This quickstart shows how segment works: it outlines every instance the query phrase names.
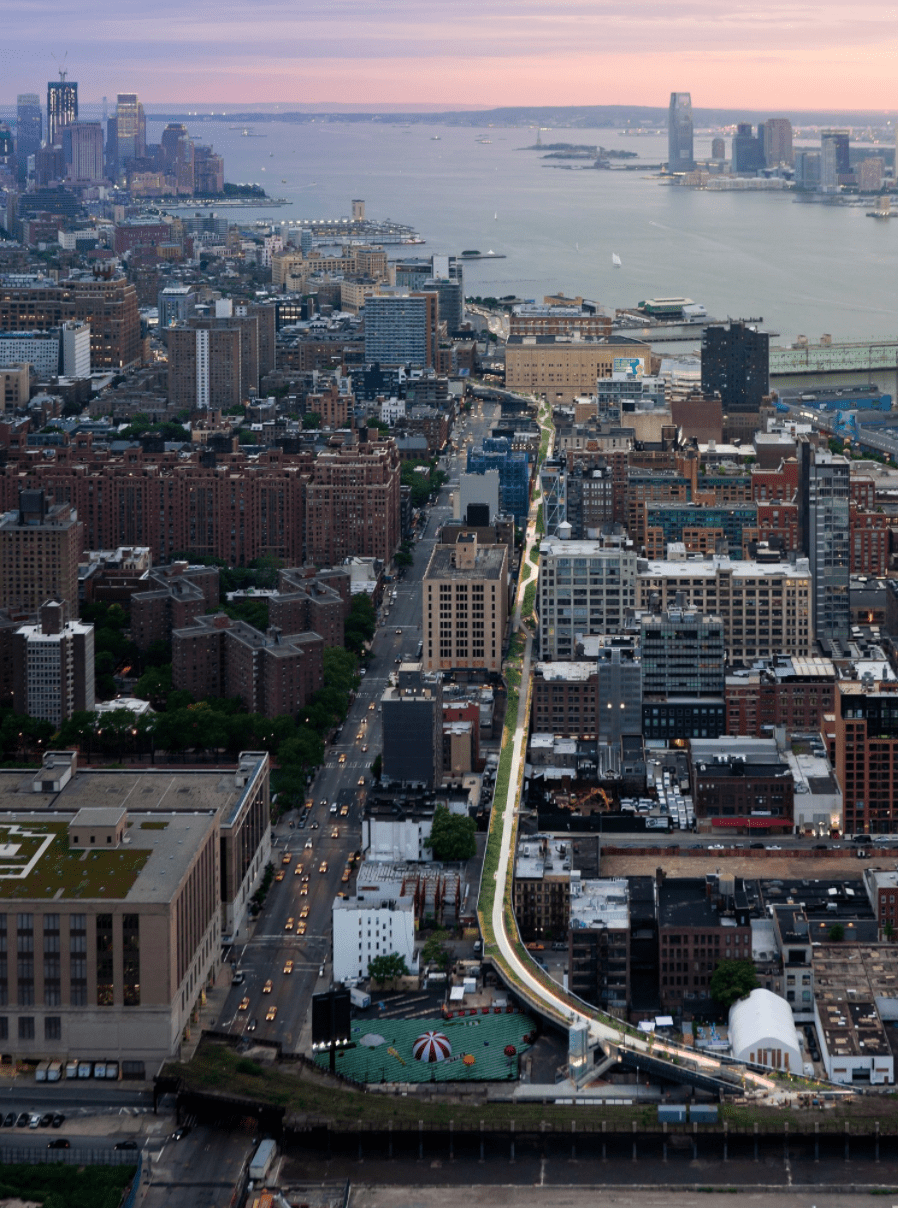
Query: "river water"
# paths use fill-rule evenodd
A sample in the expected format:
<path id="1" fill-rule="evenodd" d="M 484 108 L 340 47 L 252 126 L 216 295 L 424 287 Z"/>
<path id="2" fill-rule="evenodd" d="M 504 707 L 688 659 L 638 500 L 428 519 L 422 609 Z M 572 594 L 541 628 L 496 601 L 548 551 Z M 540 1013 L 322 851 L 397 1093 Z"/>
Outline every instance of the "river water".
<path id="1" fill-rule="evenodd" d="M 269 194 L 290 199 L 287 208 L 226 210 L 234 221 L 348 216 L 352 197 L 365 198 L 368 217 L 409 223 L 427 240 L 427 246 L 396 250 L 396 254 L 493 250 L 507 259 L 465 264 L 466 292 L 470 295 L 513 295 L 537 299 L 557 290 L 594 299 L 611 310 L 654 296 L 684 295 L 704 304 L 709 315 L 758 318 L 785 343 L 804 333 L 813 341 L 826 331 L 836 340 L 866 341 L 898 337 L 898 219 L 878 222 L 864 215 L 869 206 L 804 204 L 778 193 L 717 193 L 660 185 L 651 171 L 666 156 L 666 138 L 627 136 L 612 130 L 542 131 L 542 142 L 595 143 L 636 152 L 645 168 L 632 171 L 573 171 L 550 167 L 538 152 L 521 150 L 535 142 L 536 130 L 413 125 L 409 129 L 372 122 L 257 123 L 249 129 L 265 137 L 245 137 L 227 121 L 187 123 L 192 137 L 223 154 L 228 181 L 261 183 Z M 148 141 L 157 141 L 163 126 L 148 119 Z M 710 153 L 709 141 L 697 137 L 695 151 L 698 158 Z M 612 252 L 621 257 L 621 268 L 612 267 Z"/>

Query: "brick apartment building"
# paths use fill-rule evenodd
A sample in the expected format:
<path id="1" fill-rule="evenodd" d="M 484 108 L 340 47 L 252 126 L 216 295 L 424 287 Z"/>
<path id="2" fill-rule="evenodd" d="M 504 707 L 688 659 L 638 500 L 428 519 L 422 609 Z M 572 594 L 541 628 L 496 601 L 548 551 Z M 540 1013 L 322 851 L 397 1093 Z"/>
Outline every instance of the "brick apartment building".
<path id="1" fill-rule="evenodd" d="M 142 582 L 142 587 L 132 595 L 130 601 L 132 638 L 141 651 L 146 651 L 155 642 L 169 642 L 174 630 L 185 627 L 219 605 L 219 572 L 217 567 L 192 566 L 181 560 L 169 565 L 152 568 Z"/>
<path id="2" fill-rule="evenodd" d="M 303 633 L 284 636 L 273 626 L 264 634 L 244 622 L 232 620 L 224 614 L 197 617 L 191 626 L 172 632 L 172 681 L 174 689 L 190 691 L 198 700 L 204 697 L 239 698 L 248 712 L 257 712 L 271 718 L 286 714 L 294 716 L 323 685 L 323 639 L 316 633 Z"/>
<path id="3" fill-rule="evenodd" d="M 35 615 L 46 600 L 55 599 L 65 601 L 70 615 L 76 615 L 78 606 L 78 563 L 83 544 L 83 525 L 78 519 L 76 509 L 66 502 L 53 503 L 45 491 L 25 489 L 18 492 L 13 511 L 0 518 L 0 606 Z"/>
<path id="4" fill-rule="evenodd" d="M 840 681 L 837 687 L 834 711 L 834 769 L 843 792 L 844 810 L 843 828 L 845 833 L 891 834 L 898 830 L 895 803 L 898 798 L 898 683 L 874 681 L 872 677 L 866 681 Z"/>
<path id="5" fill-rule="evenodd" d="M 666 879 L 661 873 L 657 890 L 660 960 L 660 992 L 661 1008 L 666 1011 L 693 1010 L 709 1005 L 711 977 L 722 959 L 752 960 L 751 931 L 748 902 L 741 879 L 733 877 L 684 878 Z"/>
<path id="6" fill-rule="evenodd" d="M 790 765 L 778 749 L 774 739 L 737 738 L 731 735 L 715 739 L 692 739 L 690 746 L 690 786 L 695 806 L 695 816 L 701 829 L 732 833 L 749 833 L 753 831 L 791 833 L 794 825 L 795 782 Z"/>
<path id="7" fill-rule="evenodd" d="M 351 601 L 351 582 L 349 574 L 338 568 L 316 572 L 313 567 L 280 570 L 277 595 L 269 597 L 269 623 L 284 633 L 303 633 L 311 631 L 322 637 L 325 648 L 342 646 L 344 642 L 344 625 L 349 613 Z"/>
<path id="8" fill-rule="evenodd" d="M 357 446 L 325 450 L 314 461 L 305 491 L 306 555 L 308 561 L 321 566 L 337 566 L 348 556 L 372 557 L 388 562 L 398 546 L 400 538 L 400 460 L 394 443 L 390 441 L 361 441 Z"/>
<path id="9" fill-rule="evenodd" d="M 27 284 L 11 284 L 0 279 L 0 331 L 27 331 L 57 328 L 68 321 L 77 320 L 89 322 L 91 331 L 91 364 L 94 369 L 120 369 L 139 363 L 142 353 L 137 292 L 135 286 L 124 278 L 100 276 L 96 278 L 71 278 L 58 283 L 40 278 Z"/>
<path id="10" fill-rule="evenodd" d="M 743 674 L 727 676 L 725 684 L 726 733 L 735 736 L 769 737 L 774 727 L 783 726 L 791 732 L 820 732 L 824 716 L 834 711 L 836 672 L 831 660 L 815 657 L 806 658 L 779 656 L 760 669 L 752 669 Z"/>
<path id="11" fill-rule="evenodd" d="M 76 509 L 84 530 L 82 548 L 99 549 L 130 545 L 148 545 L 155 563 L 165 563 L 182 551 L 221 558 L 233 565 L 243 565 L 260 556 L 274 556 L 290 566 L 304 562 L 304 478 L 314 463 L 311 455 L 266 451 L 251 459 L 242 453 L 211 455 L 197 451 L 185 459 L 176 454 L 151 454 L 135 447 L 118 456 L 92 450 L 89 434 L 71 445 L 54 449 L 54 458 L 35 462 L 23 449 L 20 461 L 11 459 L 0 471 L 0 506 L 7 510 L 17 505 L 19 488 L 44 489 L 59 501 L 66 500 Z"/>

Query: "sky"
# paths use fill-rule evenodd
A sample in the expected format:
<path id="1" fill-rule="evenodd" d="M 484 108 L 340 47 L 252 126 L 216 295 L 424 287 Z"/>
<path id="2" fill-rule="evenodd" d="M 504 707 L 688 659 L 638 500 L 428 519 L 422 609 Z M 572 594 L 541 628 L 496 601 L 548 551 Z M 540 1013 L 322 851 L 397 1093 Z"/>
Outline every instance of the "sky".
<path id="1" fill-rule="evenodd" d="M 44 93 L 62 59 L 84 102 L 133 90 L 145 104 L 183 102 L 220 106 L 244 103 L 345 103 L 366 107 L 435 104 L 443 106 L 665 104 L 671 90 L 691 92 L 694 106 L 784 110 L 894 110 L 896 100 L 894 63 L 898 60 L 898 8 L 893 0 L 818 0 L 561 0 L 315 0 L 153 0 L 16 0 L 6 5 L 0 53 L 0 104 L 11 104 L 18 92 Z"/>

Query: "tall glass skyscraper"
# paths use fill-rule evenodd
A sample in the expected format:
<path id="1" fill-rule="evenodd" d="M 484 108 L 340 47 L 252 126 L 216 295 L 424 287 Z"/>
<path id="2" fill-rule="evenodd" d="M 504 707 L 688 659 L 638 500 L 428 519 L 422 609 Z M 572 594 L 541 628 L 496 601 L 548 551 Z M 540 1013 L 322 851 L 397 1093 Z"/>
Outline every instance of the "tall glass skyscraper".
<path id="1" fill-rule="evenodd" d="M 669 145 L 668 168 L 669 172 L 690 171 L 695 167 L 693 151 L 693 125 L 691 93 L 671 93 L 669 109 Z"/>
<path id="2" fill-rule="evenodd" d="M 799 444 L 799 499 L 802 542 L 809 559 L 814 591 L 813 621 L 815 636 L 829 650 L 829 643 L 835 642 L 844 647 L 850 639 L 851 620 L 849 587 L 850 581 L 850 463 L 845 457 L 815 448 L 805 439 Z"/>
<path id="3" fill-rule="evenodd" d="M 21 183 L 27 179 L 28 159 L 39 150 L 42 138 L 42 112 L 40 98 L 37 94 L 20 94 L 17 98 L 16 146 L 18 162 L 18 177 Z"/>
<path id="4" fill-rule="evenodd" d="M 61 80 L 48 82 L 47 103 L 48 129 L 47 146 L 62 146 L 62 129 L 78 119 L 78 83 Z"/>

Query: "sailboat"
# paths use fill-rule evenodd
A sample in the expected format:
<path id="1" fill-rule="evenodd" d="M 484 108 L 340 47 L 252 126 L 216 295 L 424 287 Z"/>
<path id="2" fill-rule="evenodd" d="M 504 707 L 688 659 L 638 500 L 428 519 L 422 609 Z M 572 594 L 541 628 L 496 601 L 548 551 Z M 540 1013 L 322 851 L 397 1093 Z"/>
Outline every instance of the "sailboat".
<path id="1" fill-rule="evenodd" d="M 616 253 L 612 253 L 612 265 L 614 268 L 618 268 L 622 267 L 622 262 L 620 258 Z"/>
<path id="2" fill-rule="evenodd" d="M 498 216 L 496 211 L 495 213 L 494 211 L 494 221 L 496 221 Z"/>

